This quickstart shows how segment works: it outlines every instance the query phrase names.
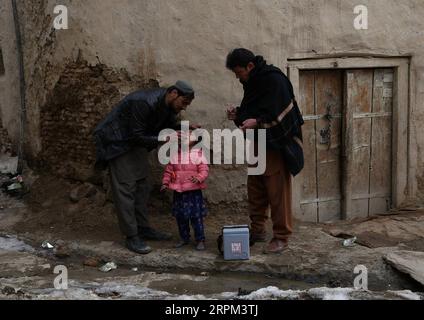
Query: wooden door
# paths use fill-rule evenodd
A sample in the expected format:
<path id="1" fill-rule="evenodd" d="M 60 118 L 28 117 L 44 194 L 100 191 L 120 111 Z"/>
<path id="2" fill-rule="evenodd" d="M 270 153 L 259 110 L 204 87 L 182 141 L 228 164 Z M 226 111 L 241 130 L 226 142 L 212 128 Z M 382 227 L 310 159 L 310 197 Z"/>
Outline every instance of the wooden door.
<path id="1" fill-rule="evenodd" d="M 345 167 L 350 173 L 347 183 L 351 186 L 346 189 L 346 205 L 346 213 L 347 218 L 366 217 L 373 214 L 384 213 L 391 209 L 392 187 L 392 125 L 393 69 L 369 69 L 367 70 L 348 70 L 346 74 L 346 85 L 347 89 L 346 108 L 351 111 L 349 120 L 352 124 L 352 144 L 346 146 L 349 164 Z"/>
<path id="2" fill-rule="evenodd" d="M 338 220 L 342 218 L 363 217 L 373 214 L 386 212 L 391 202 L 391 148 L 393 69 L 369 69 L 367 70 L 316 70 L 300 72 L 300 92 L 299 101 L 305 120 L 304 133 L 305 169 L 297 179 L 301 185 L 300 206 L 300 219 L 305 221 L 320 222 Z"/>

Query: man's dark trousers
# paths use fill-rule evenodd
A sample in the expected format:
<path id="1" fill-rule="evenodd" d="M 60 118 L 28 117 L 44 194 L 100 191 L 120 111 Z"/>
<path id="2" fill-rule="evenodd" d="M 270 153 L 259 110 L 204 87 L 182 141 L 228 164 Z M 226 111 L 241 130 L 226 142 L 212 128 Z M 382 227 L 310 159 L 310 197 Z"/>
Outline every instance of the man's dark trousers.
<path id="1" fill-rule="evenodd" d="M 121 231 L 125 236 L 130 237 L 136 236 L 142 229 L 150 227 L 148 222 L 147 211 L 147 204 L 149 197 L 151 187 L 148 181 L 149 165 L 148 157 L 149 153 L 145 148 L 138 147 L 133 149 L 129 152 L 111 161 L 109 166 L 110 170 L 112 189 L 115 207 L 117 211 L 119 223 Z"/>

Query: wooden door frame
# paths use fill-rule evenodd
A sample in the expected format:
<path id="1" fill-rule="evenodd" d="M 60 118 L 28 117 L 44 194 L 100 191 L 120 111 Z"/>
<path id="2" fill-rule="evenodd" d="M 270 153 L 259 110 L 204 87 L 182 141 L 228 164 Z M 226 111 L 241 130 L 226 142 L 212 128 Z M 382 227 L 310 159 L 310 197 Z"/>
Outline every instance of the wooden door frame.
<path id="1" fill-rule="evenodd" d="M 392 203 L 395 208 L 399 207 L 407 198 L 408 194 L 408 165 L 409 161 L 408 146 L 408 137 L 409 119 L 410 101 L 409 97 L 410 91 L 410 57 L 340 57 L 327 58 L 288 59 L 287 72 L 294 88 L 295 95 L 299 97 L 300 79 L 300 71 L 312 70 L 361 69 L 390 68 L 394 68 L 393 91 L 393 105 L 392 168 Z M 296 216 L 301 216 L 301 184 L 295 179 L 293 179 L 293 194 L 294 212 Z M 350 219 L 349 210 L 342 213 L 342 219 Z"/>

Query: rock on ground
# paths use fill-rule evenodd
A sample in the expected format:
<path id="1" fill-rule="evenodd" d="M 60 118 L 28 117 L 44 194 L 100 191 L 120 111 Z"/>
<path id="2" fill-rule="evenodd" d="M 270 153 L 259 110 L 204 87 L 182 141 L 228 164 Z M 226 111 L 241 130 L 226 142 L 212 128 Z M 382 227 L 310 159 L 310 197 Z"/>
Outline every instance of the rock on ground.
<path id="1" fill-rule="evenodd" d="M 414 279 L 424 285 L 424 252 L 400 251 L 396 251 L 388 254 L 385 258 L 390 264 L 400 271 L 410 275 Z"/>

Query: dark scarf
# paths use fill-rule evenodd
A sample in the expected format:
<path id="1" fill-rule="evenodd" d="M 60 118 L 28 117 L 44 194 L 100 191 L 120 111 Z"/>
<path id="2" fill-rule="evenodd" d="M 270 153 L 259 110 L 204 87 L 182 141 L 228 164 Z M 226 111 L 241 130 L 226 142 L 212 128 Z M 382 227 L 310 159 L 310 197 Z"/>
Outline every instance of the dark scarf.
<path id="1" fill-rule="evenodd" d="M 293 87 L 290 81 L 284 73 L 278 68 L 272 65 L 268 65 L 262 56 L 257 56 L 254 62 L 255 68 L 250 72 L 249 80 L 245 83 L 242 82 L 244 89 L 244 97 L 237 114 L 236 126 L 241 126 L 244 121 L 248 119 L 257 119 L 259 122 L 259 128 L 267 128 L 267 147 L 276 150 L 281 150 L 291 172 L 294 175 L 298 174 L 303 167 L 302 131 L 301 127 L 304 123 L 302 116 L 295 99 Z"/>
<path id="2" fill-rule="evenodd" d="M 238 127 L 247 119 L 257 119 L 262 117 L 266 114 L 277 114 L 281 110 L 281 106 L 286 105 L 291 101 L 291 97 L 290 93 L 286 88 L 281 70 L 271 65 L 267 65 L 265 60 L 260 55 L 254 60 L 255 67 L 250 73 L 248 82 L 241 82 L 244 89 L 244 97 L 239 110 L 237 122 Z M 277 80 L 280 84 L 277 90 L 270 90 L 269 85 L 271 78 Z"/>

